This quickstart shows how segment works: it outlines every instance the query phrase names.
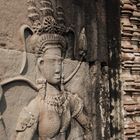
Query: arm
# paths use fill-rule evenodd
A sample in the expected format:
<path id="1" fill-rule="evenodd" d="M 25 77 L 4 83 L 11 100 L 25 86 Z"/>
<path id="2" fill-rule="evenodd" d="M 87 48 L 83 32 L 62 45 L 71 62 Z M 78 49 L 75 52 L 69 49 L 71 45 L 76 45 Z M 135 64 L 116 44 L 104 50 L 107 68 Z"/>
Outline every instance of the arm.
<path id="1" fill-rule="evenodd" d="M 77 120 L 84 130 L 84 140 L 92 140 L 92 123 L 89 118 L 90 117 L 87 117 L 82 111 L 78 116 L 77 115 L 75 119 Z"/>
<path id="2" fill-rule="evenodd" d="M 25 139 L 31 140 L 37 128 L 38 119 L 39 113 L 38 101 L 38 97 L 37 97 L 31 101 L 27 106 L 23 108 L 19 115 L 17 122 L 16 129 L 16 134 L 15 138 L 16 136 L 15 140 L 27 140 Z"/>
<path id="3" fill-rule="evenodd" d="M 72 117 L 75 118 L 82 127 L 84 131 L 84 140 L 92 140 L 92 132 L 91 134 L 92 130 L 92 123 L 89 118 L 89 117 L 84 114 L 83 109 L 84 105 L 82 99 L 77 96 L 79 95 L 75 94 L 71 95 L 73 94 L 70 95 L 70 99 L 71 107 Z"/>

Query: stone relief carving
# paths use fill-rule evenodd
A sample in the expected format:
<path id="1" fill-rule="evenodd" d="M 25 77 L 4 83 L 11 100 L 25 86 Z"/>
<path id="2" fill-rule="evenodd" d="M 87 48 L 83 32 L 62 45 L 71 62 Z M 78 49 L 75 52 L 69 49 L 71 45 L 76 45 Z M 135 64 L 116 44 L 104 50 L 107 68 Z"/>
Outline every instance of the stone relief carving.
<path id="1" fill-rule="evenodd" d="M 68 46 L 66 41 L 67 35 L 71 29 L 66 27 L 65 24 L 63 9 L 61 7 L 54 9 L 50 0 L 40 0 L 39 5 L 32 0 L 28 0 L 29 5 L 28 10 L 29 14 L 28 16 L 33 26 L 23 25 L 20 29 L 21 34 L 25 49 L 23 53 L 23 59 L 19 74 L 18 76 L 4 80 L 0 83 L 2 87 L 10 83 L 22 81 L 28 84 L 34 91 L 36 93 L 34 98 L 30 98 L 30 100 L 27 105 L 23 106 L 17 115 L 16 123 L 15 132 L 12 136 L 7 136 L 5 126 L 0 122 L 1 127 L 4 131 L 4 140 L 9 137 L 13 140 L 35 140 L 39 138 L 41 140 L 70 140 L 74 139 L 74 135 L 69 137 L 70 126 L 72 121 L 77 121 L 83 129 L 84 133 L 80 132 L 79 137 L 75 135 L 75 139 L 79 139 L 92 140 L 92 124 L 89 118 L 84 111 L 84 99 L 79 94 L 75 92 L 73 84 L 71 82 L 80 70 L 81 67 L 85 68 L 89 66 L 86 63 L 82 62 L 85 56 L 86 56 L 87 46 L 85 31 L 85 28 L 82 29 L 79 38 L 79 44 L 81 60 L 79 62 L 65 58 L 72 56 L 73 54 L 67 55 Z M 26 77 L 26 73 L 28 70 L 28 56 L 27 52 L 32 53 L 35 61 L 35 72 L 35 78 L 30 79 Z M 75 88 L 80 91 L 85 89 L 79 84 L 79 85 L 74 81 L 76 83 Z M 72 63 L 75 67 L 72 69 L 67 69 L 68 63 Z M 0 88 L 0 96 L 3 96 L 2 88 Z"/>

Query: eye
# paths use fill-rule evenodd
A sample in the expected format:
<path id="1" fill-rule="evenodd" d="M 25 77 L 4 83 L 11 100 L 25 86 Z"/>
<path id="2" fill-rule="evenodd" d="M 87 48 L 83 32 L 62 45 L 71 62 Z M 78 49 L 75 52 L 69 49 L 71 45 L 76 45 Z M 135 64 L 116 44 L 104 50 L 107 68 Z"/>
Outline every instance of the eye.
<path id="1" fill-rule="evenodd" d="M 52 63 L 55 61 L 53 59 L 49 59 L 45 62 Z"/>

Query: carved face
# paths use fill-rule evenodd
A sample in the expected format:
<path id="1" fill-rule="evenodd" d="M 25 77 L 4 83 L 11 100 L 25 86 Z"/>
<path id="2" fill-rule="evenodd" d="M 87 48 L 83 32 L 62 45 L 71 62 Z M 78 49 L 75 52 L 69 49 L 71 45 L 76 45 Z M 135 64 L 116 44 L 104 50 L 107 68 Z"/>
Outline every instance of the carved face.
<path id="1" fill-rule="evenodd" d="M 62 66 L 61 50 L 60 49 L 58 45 L 54 45 L 54 43 L 52 47 L 51 45 L 48 46 L 53 48 L 47 50 L 42 58 L 42 60 L 40 62 L 40 67 L 39 65 L 42 74 L 47 81 L 48 83 L 53 84 L 59 84 L 61 80 Z"/>

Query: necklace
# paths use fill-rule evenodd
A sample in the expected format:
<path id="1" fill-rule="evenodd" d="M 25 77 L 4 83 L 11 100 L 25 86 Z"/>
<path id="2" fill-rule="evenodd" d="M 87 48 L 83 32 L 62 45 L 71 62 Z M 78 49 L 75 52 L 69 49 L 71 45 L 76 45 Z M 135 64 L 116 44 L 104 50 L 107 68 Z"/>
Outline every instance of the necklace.
<path id="1" fill-rule="evenodd" d="M 64 110 L 65 110 L 67 99 L 67 97 L 65 93 L 60 93 L 60 94 L 53 96 L 54 95 L 50 96 L 52 95 L 46 95 L 45 100 L 44 100 L 47 106 L 48 110 L 54 110 L 61 116 Z"/>

